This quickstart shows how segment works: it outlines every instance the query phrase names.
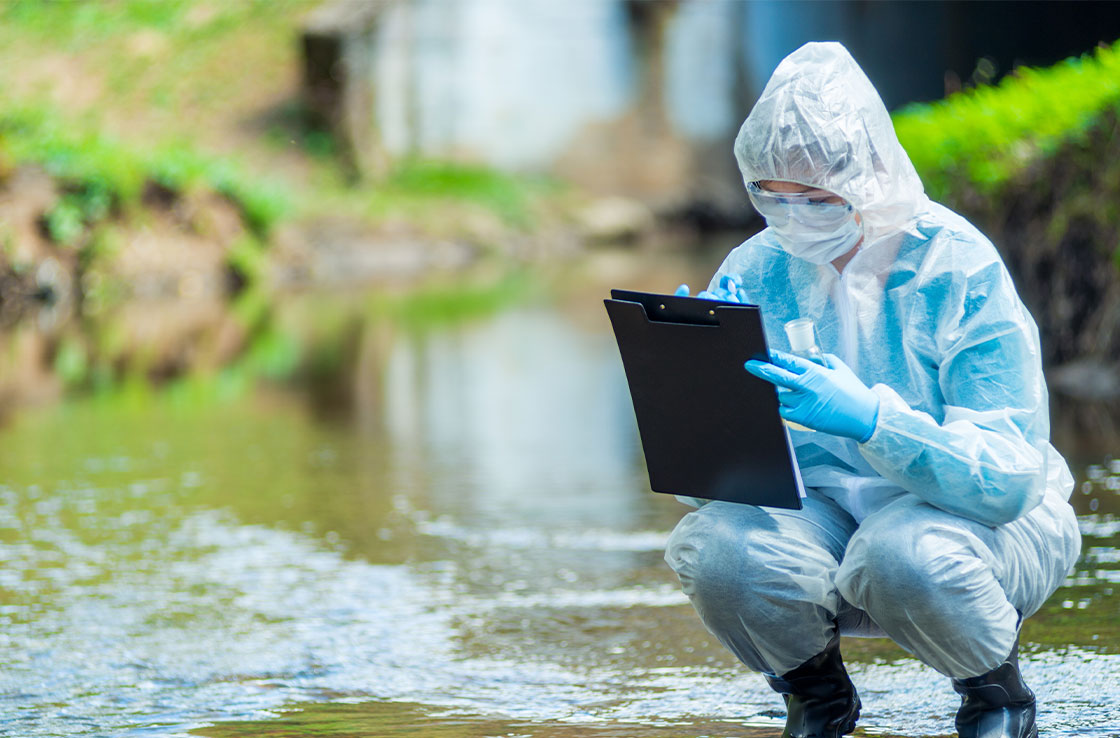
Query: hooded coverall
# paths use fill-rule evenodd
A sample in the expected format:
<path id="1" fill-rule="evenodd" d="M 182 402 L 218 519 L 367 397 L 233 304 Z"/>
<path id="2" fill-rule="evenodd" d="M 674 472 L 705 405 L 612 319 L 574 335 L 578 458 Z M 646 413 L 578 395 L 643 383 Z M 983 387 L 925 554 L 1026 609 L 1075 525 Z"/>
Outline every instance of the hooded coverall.
<path id="1" fill-rule="evenodd" d="M 665 556 L 708 629 L 749 668 L 773 675 L 784 674 L 822 651 L 835 633 L 889 637 L 932 668 L 955 679 L 980 675 L 999 665 L 1013 647 L 1020 619 L 1034 613 L 1064 580 L 1080 552 L 1080 535 L 1069 499 L 1074 483 L 1066 463 L 1049 442 L 1048 402 L 1037 331 L 992 243 L 964 218 L 927 198 L 874 87 L 842 45 L 816 42 L 799 49 L 780 64 L 738 134 L 734 150 L 745 182 L 784 180 L 827 190 L 844 198 L 859 213 L 865 237 L 841 273 L 831 264 L 817 265 L 789 254 L 769 228 L 732 250 L 710 283 L 714 291 L 725 274 L 738 280 L 750 301 L 761 306 L 770 347 L 789 351 L 782 325 L 795 317 L 813 318 L 823 351 L 837 354 L 880 399 L 875 432 L 863 443 L 818 432 L 790 431 L 808 496 L 800 512 L 713 501 L 684 516 L 670 538 Z"/>

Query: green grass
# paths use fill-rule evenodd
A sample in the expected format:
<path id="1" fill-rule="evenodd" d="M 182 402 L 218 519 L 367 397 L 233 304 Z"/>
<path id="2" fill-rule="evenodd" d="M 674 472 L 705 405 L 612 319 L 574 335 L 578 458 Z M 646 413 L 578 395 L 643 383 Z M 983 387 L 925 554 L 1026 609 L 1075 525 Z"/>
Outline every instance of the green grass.
<path id="1" fill-rule="evenodd" d="M 505 226 L 526 229 L 534 224 L 534 196 L 549 189 L 537 179 L 503 174 L 486 167 L 402 159 L 383 181 L 354 183 L 335 156 L 339 148 L 327 132 L 308 127 L 297 95 L 301 65 L 297 35 L 302 17 L 321 0 L 93 0 L 0 0 L 0 68 L 11 72 L 0 77 L 0 117 L 25 117 L 26 110 L 51 111 L 52 125 L 40 130 L 29 144 L 33 155 L 80 179 L 102 179 L 128 203 L 148 178 L 175 188 L 192 181 L 205 181 L 240 204 L 254 229 L 265 231 L 280 212 L 298 217 L 340 213 L 375 221 L 394 219 L 430 226 L 446 235 L 473 209 L 495 214 Z M 51 222 L 62 239 L 70 235 L 84 205 L 71 201 Z M 237 151 L 240 165 L 221 165 L 189 152 Z M 289 191 L 299 193 L 284 202 L 259 182 L 287 182 Z M 107 144 L 106 130 L 128 139 L 132 153 L 122 156 L 121 147 Z M 92 132 L 59 141 L 58 129 Z M 251 183 L 243 174 L 251 171 L 258 179 Z M 25 110 L 2 113 L 17 104 Z"/>
<path id="2" fill-rule="evenodd" d="M 1112 46 L 1098 48 L 1095 52 L 1042 69 L 1021 67 L 994 86 L 975 87 L 934 103 L 908 106 L 893 115 L 896 132 L 932 197 L 943 198 L 962 177 L 981 192 L 991 192 L 1037 158 L 1054 152 L 1063 142 L 1085 133 L 1104 111 L 1120 104 L 1120 41 Z"/>
<path id="3" fill-rule="evenodd" d="M 457 200 L 477 204 L 487 208 L 512 225 L 527 226 L 530 222 L 530 192 L 540 188 L 541 182 L 502 173 L 483 167 L 422 160 L 407 160 L 397 166 L 385 184 L 374 190 L 375 196 Z"/>
<path id="4" fill-rule="evenodd" d="M 77 96 L 93 107 L 116 107 L 127 111 L 130 124 L 189 134 L 201 128 L 213 134 L 212 123 L 224 124 L 223 111 L 238 111 L 243 101 L 257 102 L 256 93 L 267 93 L 286 83 L 282 73 L 299 58 L 295 35 L 301 15 L 317 4 L 319 0 L 236 0 L 232 2 L 193 0 L 5 0 L 0 3 L 0 63 L 9 73 L 12 87 L 27 86 L 22 77 L 37 80 L 47 96 L 71 75 L 82 86 Z M 82 106 L 81 100 L 63 99 L 63 104 Z"/>
<path id="5" fill-rule="evenodd" d="M 119 204 L 134 203 L 148 180 L 176 190 L 203 185 L 225 194 L 243 210 L 247 224 L 261 236 L 291 204 L 273 183 L 281 179 L 270 166 L 276 157 L 266 146 L 256 146 L 252 120 L 284 93 L 292 91 L 299 56 L 296 35 L 301 15 L 317 4 L 317 0 L 92 0 L 0 0 L 0 115 L 0 139 L 5 133 L 18 161 L 39 161 L 80 188 L 108 189 Z M 71 201 L 56 220 L 60 234 L 66 234 L 76 212 Z M 203 152 L 237 152 L 235 164 L 229 155 Z"/>
<path id="6" fill-rule="evenodd" d="M 389 315 L 399 324 L 415 329 L 423 329 L 487 316 L 514 305 L 524 302 L 545 288 L 529 271 L 513 269 L 487 280 L 467 281 L 456 279 L 449 283 L 430 283 L 417 290 L 395 296 L 374 295 L 371 305 L 372 312 Z"/>
<path id="7" fill-rule="evenodd" d="M 146 27 L 169 28 L 180 22 L 191 4 L 182 0 L 100 0 L 96 2 L 82 2 L 78 0 L 6 0 L 0 11 L 0 17 L 5 23 L 18 25 L 24 32 L 37 32 L 65 46 L 73 46 L 97 41 L 119 32 L 122 27 Z"/>
<path id="8" fill-rule="evenodd" d="M 462 206 L 486 209 L 510 227 L 530 229 L 534 222 L 534 201 L 542 195 L 560 192 L 559 184 L 542 178 L 506 174 L 485 167 L 411 158 L 398 163 L 384 181 L 356 185 L 346 184 L 340 168 L 335 167 L 303 193 L 296 186 L 252 173 L 252 167 L 225 157 L 204 155 L 190 141 L 168 142 L 153 146 L 125 143 L 98 131 L 89 121 L 69 119 L 46 105 L 18 105 L 0 95 L 0 158 L 8 167 L 29 163 L 40 165 L 62 182 L 66 193 L 45 221 L 53 240 L 64 245 L 74 242 L 86 227 L 102 221 L 112 212 L 137 207 L 149 182 L 179 193 L 207 187 L 223 194 L 239 207 L 251 232 L 265 239 L 274 224 L 288 215 L 310 216 L 337 211 L 377 220 L 397 216 L 434 226 L 441 220 L 453 231 Z"/>
<path id="9" fill-rule="evenodd" d="M 186 143 L 168 143 L 154 147 L 132 146 L 66 121 L 53 111 L 42 107 L 18 106 L 0 100 L 0 148 L 9 165 L 39 164 L 62 183 L 65 194 L 47 217 L 47 227 L 54 240 L 65 245 L 74 241 L 84 228 L 102 221 L 114 210 L 128 210 L 139 206 L 147 183 L 154 183 L 179 193 L 202 187 L 210 188 L 223 194 L 239 207 L 250 230 L 262 238 L 289 207 L 291 196 L 275 184 L 249 177 L 231 160 L 201 154 Z"/>
<path id="10" fill-rule="evenodd" d="M 222 193 L 240 209 L 250 233 L 228 248 L 228 265 L 244 286 L 229 307 L 250 338 L 243 354 L 221 370 L 187 370 L 181 381 L 235 392 L 262 378 L 284 381 L 343 362 L 354 320 L 388 320 L 412 330 L 488 313 L 525 296 L 525 282 L 503 262 L 497 281 L 456 278 L 449 284 L 424 283 L 409 294 L 376 293 L 353 314 L 340 310 L 337 326 L 325 317 L 304 331 L 283 325 L 277 300 L 262 287 L 265 258 L 262 248 L 281 220 L 313 223 L 320 217 L 339 217 L 370 225 L 387 224 L 431 237 L 469 240 L 485 251 L 516 231 L 523 234 L 559 211 L 549 198 L 566 195 L 556 182 L 502 173 L 485 167 L 417 159 L 400 160 L 381 181 L 355 182 L 335 156 L 339 149 L 328 133 L 308 127 L 299 98 L 300 53 L 297 41 L 301 15 L 321 0 L 0 0 L 0 143 L 0 181 L 20 165 L 41 165 L 58 183 L 59 200 L 43 217 L 43 226 L 54 243 L 76 251 L 83 276 L 83 322 L 62 340 L 52 358 L 55 373 L 74 391 L 129 392 L 146 383 L 150 358 L 129 344 L 113 310 L 127 293 L 102 266 L 120 247 L 130 228 L 143 225 L 150 202 L 146 195 Z M 11 248 L 10 237 L 0 223 L 0 251 Z"/>

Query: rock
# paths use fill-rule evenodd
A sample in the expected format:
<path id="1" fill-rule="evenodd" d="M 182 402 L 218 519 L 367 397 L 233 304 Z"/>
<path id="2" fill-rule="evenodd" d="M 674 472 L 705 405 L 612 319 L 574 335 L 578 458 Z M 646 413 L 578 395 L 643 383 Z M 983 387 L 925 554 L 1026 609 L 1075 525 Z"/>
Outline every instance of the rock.
<path id="1" fill-rule="evenodd" d="M 644 204 L 636 200 L 620 197 L 608 197 L 594 201 L 577 213 L 577 221 L 585 238 L 590 241 L 600 243 L 614 243 L 635 241 L 652 230 L 655 225 L 655 218 L 651 210 Z"/>
<path id="2" fill-rule="evenodd" d="M 173 220 L 153 217 L 145 227 L 125 230 L 121 233 L 119 250 L 102 265 L 101 271 L 130 297 L 145 300 L 179 297 L 198 298 L 203 296 L 219 298 L 224 297 L 228 287 L 226 262 L 228 245 L 205 237 L 186 232 Z"/>
<path id="3" fill-rule="evenodd" d="M 23 166 L 16 169 L 0 188 L 0 237 L 5 243 L 4 259 L 12 265 L 29 265 L 53 255 L 53 247 L 43 235 L 41 225 L 42 216 L 55 206 L 60 196 L 60 190 L 52 177 L 40 167 Z"/>
<path id="4" fill-rule="evenodd" d="M 410 228 L 378 227 L 341 217 L 321 219 L 279 231 L 269 252 L 269 285 L 279 289 L 299 289 L 313 287 L 352 287 L 419 278 L 431 271 L 453 271 L 465 268 L 478 258 L 479 248 L 462 240 L 435 238 L 419 233 Z"/>

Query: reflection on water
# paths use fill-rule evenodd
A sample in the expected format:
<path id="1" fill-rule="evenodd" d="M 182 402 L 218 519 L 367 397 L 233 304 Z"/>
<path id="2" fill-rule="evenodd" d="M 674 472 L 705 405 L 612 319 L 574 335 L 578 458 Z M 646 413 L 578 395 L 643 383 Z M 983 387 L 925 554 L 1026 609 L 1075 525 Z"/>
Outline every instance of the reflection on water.
<path id="1" fill-rule="evenodd" d="M 421 330 L 365 325 L 351 332 L 348 413 L 325 415 L 294 391 L 265 391 L 231 400 L 184 390 L 152 398 L 93 399 L 26 417 L 0 435 L 0 624 L 0 733 L 23 736 L 106 735 L 308 736 L 312 735 L 429 736 L 777 736 L 781 703 L 757 676 L 744 672 L 703 630 L 660 556 L 665 537 L 685 509 L 668 497 L 649 494 L 620 365 L 596 296 L 551 306 L 525 307 L 487 318 Z M 1025 628 L 1024 672 L 1042 700 L 1041 728 L 1052 735 L 1120 735 L 1120 466 L 1106 456 L 1078 457 L 1081 476 L 1075 498 L 1086 537 L 1084 558 L 1067 584 Z M 877 734 L 928 735 L 948 732 L 957 698 L 944 680 L 884 640 L 845 642 L 865 705 L 864 728 Z"/>

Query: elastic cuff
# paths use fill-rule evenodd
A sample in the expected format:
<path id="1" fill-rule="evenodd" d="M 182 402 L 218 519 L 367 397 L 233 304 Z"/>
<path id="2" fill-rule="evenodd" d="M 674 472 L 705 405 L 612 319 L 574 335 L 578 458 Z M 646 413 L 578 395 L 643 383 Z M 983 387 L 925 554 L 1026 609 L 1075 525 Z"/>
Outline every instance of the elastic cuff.
<path id="1" fill-rule="evenodd" d="M 867 433 L 857 441 L 861 444 L 866 443 L 874 434 L 878 424 L 879 407 L 880 403 L 877 395 L 876 398 L 876 405 L 873 418 L 869 425 Z"/>
<path id="2" fill-rule="evenodd" d="M 908 407 L 891 387 L 880 383 L 869 387 L 878 399 L 875 420 L 870 434 L 860 442 L 861 447 L 874 446 L 884 437 L 885 425 L 889 425 L 892 409 L 898 407 Z"/>

